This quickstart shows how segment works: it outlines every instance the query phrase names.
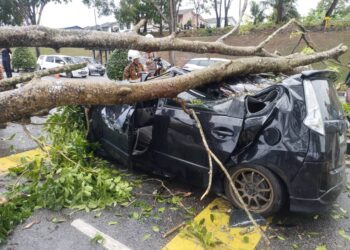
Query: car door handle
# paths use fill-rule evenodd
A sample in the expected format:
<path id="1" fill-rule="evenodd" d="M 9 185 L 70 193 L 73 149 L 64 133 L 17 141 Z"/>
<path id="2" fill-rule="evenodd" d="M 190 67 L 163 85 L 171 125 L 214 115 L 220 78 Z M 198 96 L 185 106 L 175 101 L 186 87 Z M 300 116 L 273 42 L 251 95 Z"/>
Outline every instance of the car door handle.
<path id="1" fill-rule="evenodd" d="M 212 131 L 212 135 L 217 138 L 220 139 L 222 139 L 226 137 L 233 137 L 234 134 L 233 131 L 227 128 L 222 127 L 220 128 L 214 128 Z"/>

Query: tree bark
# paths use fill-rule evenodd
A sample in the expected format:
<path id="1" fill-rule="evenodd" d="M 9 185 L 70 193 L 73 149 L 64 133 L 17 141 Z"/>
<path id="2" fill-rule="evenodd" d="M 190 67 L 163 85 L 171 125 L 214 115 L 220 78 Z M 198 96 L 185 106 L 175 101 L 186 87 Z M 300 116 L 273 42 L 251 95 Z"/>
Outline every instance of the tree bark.
<path id="1" fill-rule="evenodd" d="M 276 6 L 276 24 L 278 24 L 282 22 L 283 20 L 283 8 L 284 8 L 283 4 L 283 0 L 275 0 L 277 1 Z"/>
<path id="2" fill-rule="evenodd" d="M 10 90 L 15 88 L 16 84 L 28 82 L 34 78 L 37 78 L 47 76 L 64 72 L 68 72 L 79 69 L 85 67 L 86 67 L 87 63 L 81 63 L 79 64 L 67 65 L 39 71 L 37 72 L 24 74 L 17 77 L 7 78 L 3 80 L 0 81 L 0 92 L 3 91 Z"/>
<path id="3" fill-rule="evenodd" d="M 325 17 L 330 17 L 333 13 L 333 12 L 335 9 L 339 1 L 340 0 L 333 0 L 332 4 L 330 6 L 325 15 Z M 325 20 L 323 20 L 323 27 L 325 24 Z"/>
<path id="4" fill-rule="evenodd" d="M 29 117 L 34 113 L 44 109 L 50 109 L 58 106 L 67 105 L 86 105 L 103 104 L 108 105 L 112 104 L 131 103 L 165 97 L 174 97 L 180 92 L 203 85 L 224 80 L 230 77 L 255 73 L 270 72 L 291 72 L 296 67 L 310 64 L 331 58 L 336 58 L 347 51 L 347 47 L 341 45 L 330 50 L 309 55 L 305 55 L 273 58 L 267 58 L 255 57 L 238 59 L 225 63 L 216 65 L 181 76 L 159 80 L 153 80 L 148 82 L 129 84 L 122 84 L 114 82 L 101 83 L 88 81 L 43 81 L 36 78 L 28 84 L 21 88 L 0 93 L 0 123 L 3 123 Z"/>
<path id="5" fill-rule="evenodd" d="M 253 46 L 232 46 L 217 42 L 190 41 L 178 38 L 173 35 L 161 38 L 155 38 L 151 40 L 133 33 L 116 33 L 89 31 L 73 31 L 53 29 L 41 26 L 35 26 L 13 27 L 4 26 L 0 28 L 0 47 L 28 47 L 29 45 L 35 47 L 49 47 L 57 50 L 63 47 L 88 48 L 105 48 L 114 49 L 118 48 L 129 49 L 134 49 L 142 51 L 178 51 L 198 53 L 213 53 L 234 56 L 271 56 L 271 54 L 257 49 Z"/>

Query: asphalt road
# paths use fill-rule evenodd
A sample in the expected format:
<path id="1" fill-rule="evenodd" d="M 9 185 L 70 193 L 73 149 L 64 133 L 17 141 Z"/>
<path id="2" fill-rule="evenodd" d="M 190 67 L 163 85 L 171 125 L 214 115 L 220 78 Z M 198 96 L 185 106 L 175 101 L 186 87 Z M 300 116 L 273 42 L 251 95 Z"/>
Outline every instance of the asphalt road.
<path id="1" fill-rule="evenodd" d="M 100 245 L 91 242 L 90 238 L 70 224 L 78 219 L 82 220 L 115 239 L 132 249 L 162 249 L 175 235 L 162 239 L 162 234 L 188 218 L 183 209 L 170 204 L 154 202 L 151 197 L 139 195 L 137 200 L 154 206 L 150 216 L 144 216 L 139 219 L 131 218 L 134 212 L 140 213 L 140 207 L 131 204 L 127 207 L 116 207 L 98 212 L 74 212 L 67 210 L 56 212 L 43 209 L 36 212 L 21 225 L 19 225 L 9 237 L 7 244 L 0 247 L 1 250 L 14 249 L 18 250 L 45 249 L 74 249 L 78 250 L 93 249 L 103 249 Z M 341 194 L 330 213 L 315 215 L 296 214 L 285 211 L 273 217 L 266 233 L 270 238 L 272 249 L 314 249 L 318 246 L 324 245 L 329 249 L 350 249 L 350 240 L 341 236 L 338 230 L 344 230 L 346 234 L 350 236 L 350 221 L 349 217 L 350 205 L 350 195 L 348 190 Z M 24 133 L 21 125 L 9 123 L 7 129 L 0 129 L 0 138 L 8 138 L 15 134 L 13 140 L 0 140 L 0 157 L 15 153 L 25 151 L 36 147 L 35 143 Z M 190 192 L 193 194 L 183 200 L 185 205 L 194 209 L 197 213 L 216 197 L 212 194 L 203 201 L 198 200 L 203 191 L 175 180 L 162 179 L 171 190 L 176 191 Z M 151 193 L 160 188 L 159 182 L 143 182 L 143 184 L 135 192 L 144 194 Z M 27 125 L 31 132 L 36 136 L 42 135 L 42 125 Z M 0 193 L 10 180 L 5 176 L 0 176 Z M 34 117 L 31 121 L 39 124 L 45 122 L 45 117 Z M 131 172 L 132 176 L 151 178 L 138 171 Z M 28 229 L 23 227 L 33 222 L 38 222 Z M 257 249 L 265 249 L 261 239 Z M 153 229 L 155 225 L 159 228 L 159 232 Z M 110 167 L 117 167 L 112 162 Z M 346 172 L 350 172 L 349 167 Z"/>

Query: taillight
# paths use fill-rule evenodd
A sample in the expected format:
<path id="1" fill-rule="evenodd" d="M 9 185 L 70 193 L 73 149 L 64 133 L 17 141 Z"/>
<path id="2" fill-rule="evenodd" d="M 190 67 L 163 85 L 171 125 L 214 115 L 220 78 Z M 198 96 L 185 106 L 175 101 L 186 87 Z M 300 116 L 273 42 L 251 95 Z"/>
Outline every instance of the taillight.
<path id="1" fill-rule="evenodd" d="M 307 116 L 304 120 L 304 124 L 309 128 L 322 135 L 325 135 L 325 131 L 324 124 L 321 113 L 318 101 L 317 100 L 316 94 L 310 80 L 305 80 L 303 81 L 304 87 L 304 92 L 307 112 Z"/>

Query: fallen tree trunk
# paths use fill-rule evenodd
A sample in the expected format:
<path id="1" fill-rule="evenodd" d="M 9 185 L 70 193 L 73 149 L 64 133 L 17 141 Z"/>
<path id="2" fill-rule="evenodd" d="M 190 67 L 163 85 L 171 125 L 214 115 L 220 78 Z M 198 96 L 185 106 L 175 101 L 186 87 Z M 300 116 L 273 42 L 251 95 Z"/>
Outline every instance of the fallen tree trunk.
<path id="1" fill-rule="evenodd" d="M 274 56 L 263 49 L 258 47 L 252 46 L 242 47 L 244 46 L 231 46 L 219 41 L 214 42 L 192 41 L 176 38 L 174 34 L 161 38 L 150 38 L 132 33 L 116 33 L 93 31 L 77 31 L 53 29 L 40 26 L 32 26 L 14 27 L 6 26 L 0 28 L 0 47 L 49 47 L 57 50 L 63 47 L 96 48 L 104 48 L 113 49 L 117 48 L 130 49 L 136 49 L 142 51 L 167 51 L 171 50 L 198 53 L 214 53 L 233 56 Z"/>
<path id="2" fill-rule="evenodd" d="M 302 55 L 290 57 L 279 57 L 275 58 L 259 57 L 244 58 L 238 59 L 225 63 L 216 65 L 184 75 L 172 78 L 132 84 L 124 84 L 113 82 L 102 83 L 87 81 L 45 81 L 38 79 L 34 79 L 28 84 L 21 88 L 0 93 L 0 123 L 12 121 L 27 117 L 38 111 L 64 105 L 112 104 L 131 103 L 165 97 L 174 97 L 180 92 L 206 84 L 223 80 L 229 77 L 254 73 L 271 72 L 292 72 L 295 67 L 307 65 L 327 59 L 332 58 L 336 58 L 347 51 L 347 46 L 340 45 L 330 50 L 309 55 Z"/>

